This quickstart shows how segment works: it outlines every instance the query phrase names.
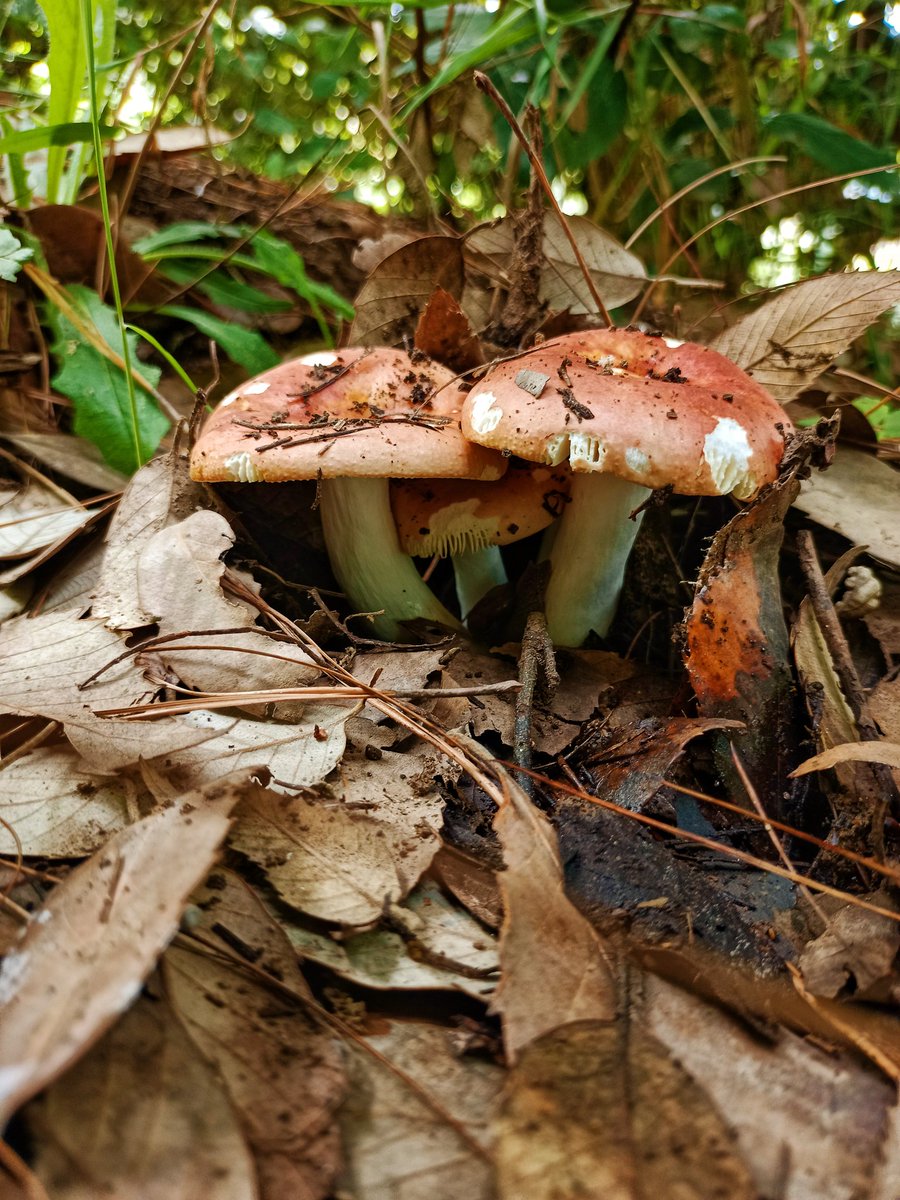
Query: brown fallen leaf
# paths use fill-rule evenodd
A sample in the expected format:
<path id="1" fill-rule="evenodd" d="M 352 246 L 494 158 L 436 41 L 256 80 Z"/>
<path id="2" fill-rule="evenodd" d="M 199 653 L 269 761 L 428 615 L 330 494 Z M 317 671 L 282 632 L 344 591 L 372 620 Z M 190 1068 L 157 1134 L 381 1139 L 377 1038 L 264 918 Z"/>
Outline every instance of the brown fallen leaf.
<path id="1" fill-rule="evenodd" d="M 900 768 L 900 744 L 882 741 L 862 742 L 855 741 L 834 746 L 806 760 L 791 773 L 793 777 L 803 776 L 819 770 L 825 770 L 844 762 L 871 762 L 882 763 L 891 767 Z"/>
<path id="2" fill-rule="evenodd" d="M 456 1054 L 453 1032 L 437 1026 L 410 1022 L 394 1022 L 387 1033 L 369 1037 L 351 1053 L 351 1085 L 341 1117 L 347 1160 L 344 1182 L 349 1194 L 370 1200 L 491 1200 L 495 1195 L 487 1125 L 504 1073 L 490 1062 Z"/>
<path id="3" fill-rule="evenodd" d="M 345 1076 L 338 1048 L 331 1034 L 303 1007 L 310 996 L 289 943 L 248 887 L 230 872 L 216 873 L 196 897 L 197 905 L 191 909 L 191 933 L 197 941 L 192 949 L 185 943 L 167 950 L 162 967 L 166 993 L 189 1038 L 224 1083 L 225 1090 L 256 1161 L 260 1200 L 319 1200 L 332 1194 L 341 1156 L 336 1113 L 345 1093 Z M 248 961 L 257 968 L 251 975 L 243 969 Z M 268 987 L 267 974 L 276 987 Z"/>
<path id="4" fill-rule="evenodd" d="M 183 796 L 180 804 L 161 810 L 115 835 L 104 847 L 60 884 L 30 924 L 20 945 L 5 958 L 0 975 L 0 1003 L 4 1008 L 0 1025 L 0 1122 L 83 1054 L 134 1000 L 154 962 L 175 931 L 187 895 L 208 870 L 229 827 L 229 813 L 244 787 L 231 783 Z"/>
<path id="5" fill-rule="evenodd" d="M 463 272 L 461 241 L 450 234 L 420 238 L 399 248 L 379 262 L 361 288 L 355 303 L 356 313 L 349 335 L 351 345 L 396 345 L 404 335 L 413 336 L 419 316 L 436 287 L 440 287 L 457 299 L 462 290 Z"/>
<path id="6" fill-rule="evenodd" d="M 570 1200 L 634 1200 L 655 1195 L 690 1200 L 756 1200 L 757 1192 L 727 1124 L 699 1085 L 640 1024 L 621 1020 L 614 1024 L 589 1022 L 552 1030 L 524 1049 L 509 1078 L 495 1127 L 499 1200 Z"/>
<path id="7" fill-rule="evenodd" d="M 807 280 L 780 291 L 712 340 L 711 346 L 746 370 L 779 400 L 785 403 L 814 380 L 860 335 L 884 312 L 900 299 L 900 271 L 835 273 Z"/>
<path id="8" fill-rule="evenodd" d="M 837 446 L 833 462 L 827 471 L 816 473 L 802 485 L 795 507 L 826 528 L 833 530 L 857 545 L 865 545 L 872 556 L 900 570 L 900 522 L 896 521 L 900 507 L 900 474 L 887 463 L 844 443 Z"/>
<path id="9" fill-rule="evenodd" d="M 827 928 L 805 947 L 798 961 L 805 985 L 814 995 L 835 998 L 847 987 L 855 998 L 887 1002 L 900 1000 L 900 987 L 893 966 L 900 947 L 900 924 L 886 917 L 847 905 L 831 916 Z M 890 896 L 877 893 L 870 898 L 882 907 L 893 908 Z"/>
<path id="10" fill-rule="evenodd" d="M 153 460 L 136 473 L 122 497 L 106 537 L 106 554 L 93 605 L 93 615 L 104 619 L 113 629 L 134 629 L 151 623 L 151 616 L 141 608 L 136 591 L 136 573 L 138 560 L 149 538 L 167 525 L 185 518 L 206 504 L 202 487 L 189 479 L 186 458 L 173 451 Z"/>
<path id="11" fill-rule="evenodd" d="M 35 1171 L 55 1200 L 89 1200 L 100 1195 L 116 1196 L 116 1200 L 257 1200 L 256 1167 L 218 1075 L 203 1061 L 166 1003 L 141 998 L 74 1068 L 53 1083 L 42 1098 L 25 1112 L 35 1149 Z"/>
<path id="12" fill-rule="evenodd" d="M 443 288 L 437 287 L 429 299 L 416 326 L 415 339 L 416 348 L 456 372 L 463 373 L 486 362 L 483 350 L 467 318 L 455 298 Z"/>
<path id="13" fill-rule="evenodd" d="M 702 716 L 743 721 L 747 732 L 737 743 L 749 776 L 767 811 L 777 817 L 782 812 L 788 772 L 796 760 L 795 699 L 788 657 L 788 636 L 783 614 L 779 577 L 779 554 L 783 539 L 784 517 L 800 487 L 792 475 L 770 487 L 715 535 L 700 573 L 693 603 L 684 625 L 686 643 L 685 664 Z M 745 793 L 735 778 L 727 744 L 722 738 L 717 751 L 718 765 L 738 796 Z"/>
<path id="14" fill-rule="evenodd" d="M 82 438 L 55 430 L 51 433 L 3 432 L 3 438 L 31 457 L 65 477 L 85 485 L 98 493 L 116 492 L 125 488 L 128 483 L 128 477 L 112 468 L 104 461 L 98 447 Z"/>
<path id="15" fill-rule="evenodd" d="M 507 1057 L 514 1063 L 526 1045 L 559 1027 L 582 1021 L 612 1021 L 618 1004 L 613 960 L 598 933 L 566 896 L 555 832 L 546 817 L 537 810 L 514 780 L 504 780 L 507 799 L 495 818 L 494 827 L 501 845 L 506 870 L 498 876 L 505 914 L 500 939 L 501 981 L 490 1007 L 501 1015 Z"/>
<path id="16" fill-rule="evenodd" d="M 91 853 L 105 843 L 111 835 L 129 825 L 128 797 L 136 795 L 135 784 L 126 777 L 102 775 L 90 769 L 68 745 L 62 744 L 37 748 L 4 766 L 0 791 L 0 816 L 15 832 L 18 843 L 9 828 L 0 824 L 0 854 L 15 857 L 18 844 L 27 857 L 74 858 Z"/>
<path id="17" fill-rule="evenodd" d="M 877 1174 L 894 1108 L 894 1088 L 876 1072 L 848 1052 L 825 1051 L 813 1042 L 772 1026 L 772 1037 L 762 1039 L 742 1020 L 680 988 L 648 974 L 637 1014 L 649 1034 L 660 1040 L 705 1089 L 737 1134 L 739 1149 L 753 1176 L 757 1196 L 777 1196 L 784 1200 L 847 1200 L 851 1197 L 871 1197 L 873 1177 Z M 882 1193 L 879 1200 L 895 1200 L 899 1176 L 893 1176 L 893 1189 Z"/>

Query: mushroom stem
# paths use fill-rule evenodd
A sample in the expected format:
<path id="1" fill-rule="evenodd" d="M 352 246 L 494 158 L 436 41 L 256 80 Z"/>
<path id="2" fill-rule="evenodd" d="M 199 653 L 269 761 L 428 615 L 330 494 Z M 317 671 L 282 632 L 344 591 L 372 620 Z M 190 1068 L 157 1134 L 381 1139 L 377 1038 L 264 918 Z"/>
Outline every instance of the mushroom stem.
<path id="1" fill-rule="evenodd" d="M 456 583 L 456 590 L 462 616 L 464 620 L 485 595 L 495 587 L 506 583 L 508 579 L 499 546 L 486 546 L 479 549 L 464 553 L 454 554 L 452 559 Z"/>
<path id="2" fill-rule="evenodd" d="M 561 519 L 553 529 L 552 544 L 544 556 L 549 558 L 552 568 L 545 604 L 548 629 L 552 641 L 558 645 L 574 647 L 582 645 L 590 632 L 605 636 L 614 617 L 622 585 L 626 563 L 641 522 L 642 514 L 630 521 L 629 515 L 644 502 L 650 493 L 647 488 L 608 474 L 585 473 L 573 475 L 570 501 Z"/>
<path id="3" fill-rule="evenodd" d="M 321 480 L 320 507 L 326 544 L 335 577 L 352 605 L 361 612 L 384 610 L 384 616 L 374 618 L 374 631 L 384 639 L 397 640 L 403 636 L 402 622 L 420 618 L 456 629 L 461 629 L 459 621 L 437 599 L 418 573 L 412 560 L 400 547 L 390 503 L 387 478 L 337 478 Z"/>

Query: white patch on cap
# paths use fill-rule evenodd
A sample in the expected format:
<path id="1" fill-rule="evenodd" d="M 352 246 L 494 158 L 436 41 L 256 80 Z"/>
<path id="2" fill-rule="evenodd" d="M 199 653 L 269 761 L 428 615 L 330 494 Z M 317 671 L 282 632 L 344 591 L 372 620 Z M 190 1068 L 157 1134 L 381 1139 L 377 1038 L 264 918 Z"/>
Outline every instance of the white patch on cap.
<path id="1" fill-rule="evenodd" d="M 715 429 L 705 437 L 703 457 L 709 467 L 713 481 L 720 494 L 733 493 L 739 500 L 753 495 L 757 488 L 756 481 L 749 468 L 749 463 L 753 453 L 744 427 L 731 417 L 718 419 Z"/>
<path id="2" fill-rule="evenodd" d="M 664 337 L 663 340 L 666 346 L 671 349 L 675 349 L 684 345 L 684 341 L 677 339 L 668 337 Z"/>
<path id="3" fill-rule="evenodd" d="M 337 354 L 332 352 L 324 351 L 316 351 L 303 356 L 298 360 L 301 364 L 312 367 L 328 367 L 333 365 L 337 360 Z"/>
<path id="4" fill-rule="evenodd" d="M 240 394 L 245 395 L 257 395 L 266 392 L 271 386 L 269 382 L 261 381 L 256 381 L 250 383 L 240 390 Z"/>
<path id="5" fill-rule="evenodd" d="M 558 466 L 567 459 L 569 451 L 569 434 L 563 433 L 549 438 L 544 444 L 544 457 L 546 462 L 553 466 Z"/>
<path id="6" fill-rule="evenodd" d="M 503 414 L 502 409 L 497 402 L 496 396 L 490 390 L 479 394 L 471 399 L 471 408 L 470 423 L 474 432 L 479 435 L 486 435 L 493 431 L 499 424 Z"/>
<path id="7" fill-rule="evenodd" d="M 225 458 L 223 466 L 235 482 L 250 483 L 260 481 L 261 476 L 255 463 L 248 452 L 240 452 Z"/>
<path id="8" fill-rule="evenodd" d="M 570 437 L 569 456 L 570 467 L 575 472 L 602 471 L 607 452 L 606 448 L 598 437 L 582 433 L 572 433 Z"/>
<path id="9" fill-rule="evenodd" d="M 626 464 L 630 470 L 637 474 L 645 474 L 648 470 L 650 461 L 647 453 L 637 447 L 628 447 L 625 451 L 624 457 Z"/>

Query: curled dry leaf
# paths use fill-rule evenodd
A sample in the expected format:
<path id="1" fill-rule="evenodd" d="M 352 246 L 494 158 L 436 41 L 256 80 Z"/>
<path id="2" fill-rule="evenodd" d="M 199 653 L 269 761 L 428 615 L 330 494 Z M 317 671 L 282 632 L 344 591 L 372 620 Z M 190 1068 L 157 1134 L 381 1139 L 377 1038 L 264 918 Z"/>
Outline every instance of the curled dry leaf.
<path id="1" fill-rule="evenodd" d="M 747 731 L 738 744 L 748 774 L 767 810 L 774 815 L 781 811 L 787 775 L 796 760 L 792 734 L 795 703 L 788 657 L 788 636 L 783 614 L 779 577 L 779 555 L 783 539 L 785 515 L 800 486 L 792 476 L 764 491 L 756 502 L 733 518 L 713 539 L 697 583 L 694 600 L 685 622 L 686 649 L 685 664 L 703 716 L 743 721 Z M 727 778 L 734 775 L 724 740 L 718 755 L 720 768 Z"/>
<path id="2" fill-rule="evenodd" d="M 205 497 L 202 487 L 189 479 L 186 458 L 174 451 L 155 459 L 137 472 L 126 489 L 107 534 L 107 550 L 93 605 L 93 614 L 104 618 L 112 629 L 131 629 L 150 624 L 153 618 L 141 608 L 137 595 L 136 572 L 139 557 L 150 537 L 168 524 L 183 519 L 204 505 Z"/>
<path id="3" fill-rule="evenodd" d="M 217 1073 L 202 1059 L 166 1004 L 142 998 L 73 1069 L 64 1074 L 26 1114 L 36 1147 L 36 1173 L 55 1200 L 91 1200 L 99 1195 L 115 1196 L 117 1200 L 257 1200 L 256 1167 Z"/>
<path id="4" fill-rule="evenodd" d="M 5 958 L 0 975 L 0 1003 L 4 1008 L 0 1027 L 0 1123 L 80 1056 L 133 1001 L 158 955 L 174 933 L 187 895 L 208 870 L 228 829 L 230 810 L 242 792 L 239 785 L 227 784 L 183 796 L 181 803 L 159 811 L 115 835 L 106 846 L 59 885 L 27 929 L 21 945 Z"/>
<path id="5" fill-rule="evenodd" d="M 820 770 L 825 770 L 845 762 L 874 762 L 900 769 L 900 744 L 882 741 L 860 742 L 855 741 L 832 747 L 806 760 L 792 772 L 792 777 L 802 776 Z"/>
<path id="6" fill-rule="evenodd" d="M 504 1074 L 494 1065 L 472 1057 L 460 1057 L 455 1049 L 453 1032 L 433 1025 L 395 1022 L 387 1034 L 369 1037 L 352 1051 L 350 1091 L 341 1117 L 347 1161 L 344 1181 L 349 1194 L 371 1200 L 492 1200 L 494 1194 L 493 1171 L 489 1156 L 487 1124 Z"/>
<path id="7" fill-rule="evenodd" d="M 338 941 L 318 931 L 291 924 L 285 930 L 293 946 L 302 957 L 327 967 L 343 978 L 365 987 L 396 990 L 459 990 L 483 1001 L 494 989 L 493 972 L 498 970 L 496 939 L 464 910 L 452 904 L 433 884 L 425 882 L 408 896 L 402 906 L 393 906 L 391 913 L 395 926 L 402 922 L 405 936 L 383 926 Z"/>
<path id="8" fill-rule="evenodd" d="M 438 847 L 443 801 L 435 783 L 435 759 L 424 753 L 409 752 L 396 756 L 386 753 L 374 762 L 360 755 L 346 755 L 340 767 L 340 778 L 328 788 L 330 793 L 311 800 L 298 797 L 280 797 L 260 788 L 243 804 L 232 840 L 233 847 L 266 868 L 268 881 L 289 904 L 320 919 L 350 926 L 366 924 L 379 919 L 387 903 L 395 903 L 406 895 L 429 865 Z"/>
<path id="9" fill-rule="evenodd" d="M 483 350 L 467 318 L 457 301 L 448 291 L 440 287 L 435 289 L 428 301 L 416 327 L 415 338 L 415 347 L 456 372 L 463 373 L 486 362 Z"/>
<path id="10" fill-rule="evenodd" d="M 677 1196 L 686 1200 L 756 1200 L 757 1193 L 727 1125 L 702 1089 L 657 1040 L 636 1023 L 621 1019 L 613 1024 L 591 1022 L 552 1030 L 524 1049 L 509 1078 L 495 1126 L 499 1200 L 555 1200 L 560 1196 L 631 1200 L 639 1196 Z"/>
<path id="11" fill-rule="evenodd" d="M 887 917 L 847 905 L 832 916 L 826 929 L 803 949 L 799 962 L 805 985 L 815 995 L 833 998 L 849 986 L 855 998 L 900 1001 L 900 989 L 896 976 L 892 975 L 893 965 L 900 947 L 900 924 Z M 877 894 L 871 899 L 881 907 L 893 907 L 890 895 Z"/>
<path id="12" fill-rule="evenodd" d="M 888 1082 L 848 1052 L 825 1051 L 813 1042 L 782 1030 L 764 1041 L 739 1018 L 649 974 L 644 980 L 644 996 L 637 1014 L 649 1034 L 660 1040 L 704 1088 L 736 1132 L 739 1151 L 753 1174 L 755 1194 L 791 1200 L 841 1200 L 872 1195 L 871 1186 L 882 1158 L 882 1149 L 894 1108 L 894 1090 Z M 898 1176 L 893 1177 L 893 1190 L 880 1195 L 878 1200 L 894 1200 Z"/>
<path id="13" fill-rule="evenodd" d="M 201 939 L 191 949 L 181 946 L 169 948 L 162 962 L 166 993 L 190 1039 L 220 1078 L 256 1160 L 260 1200 L 318 1200 L 331 1195 L 341 1160 L 336 1114 L 345 1092 L 345 1074 L 335 1040 L 304 1007 L 309 995 L 289 943 L 250 890 L 230 872 L 215 874 L 197 896 L 191 915 L 192 934 Z M 248 961 L 257 967 L 251 974 L 244 970 Z M 267 984 L 266 975 L 277 985 L 274 990 Z"/>
<path id="14" fill-rule="evenodd" d="M 199 511 L 180 522 L 166 526 L 148 539 L 137 563 L 138 602 L 141 609 L 152 616 L 162 636 L 193 630 L 203 631 L 203 636 L 189 633 L 179 641 L 199 648 L 178 652 L 176 643 L 160 645 L 154 652 L 187 686 L 202 691 L 218 692 L 299 687 L 310 684 L 320 673 L 305 653 L 292 644 L 276 642 L 264 632 L 208 633 L 254 625 L 257 611 L 241 601 L 224 596 L 220 583 L 226 569 L 221 556 L 233 546 L 235 536 L 225 519 L 215 512 Z"/>
<path id="15" fill-rule="evenodd" d="M 566 897 L 555 832 L 546 817 L 536 809 L 515 781 L 503 780 L 507 799 L 495 818 L 494 827 L 500 841 L 506 869 L 498 876 L 505 914 L 500 941 L 501 983 L 490 1007 L 501 1014 L 507 1055 L 513 1062 L 525 1046 L 550 1031 L 575 1022 L 592 1020 L 611 1021 L 616 1014 L 617 1002 L 614 963 L 598 933 Z"/>
<path id="16" fill-rule="evenodd" d="M 712 341 L 711 346 L 738 364 L 782 402 L 787 402 L 814 380 L 861 334 L 884 312 L 900 299 L 900 271 L 869 271 L 828 275 L 804 281 L 777 293 L 774 297 L 759 305 Z"/>
<path id="17" fill-rule="evenodd" d="M 68 745 L 60 744 L 35 749 L 5 766 L 0 777 L 0 817 L 15 831 L 16 839 L 6 825 L 0 825 L 0 854 L 15 857 L 19 845 L 26 857 L 73 858 L 89 854 L 104 844 L 111 835 L 129 824 L 128 795 L 135 792 L 134 784 L 122 776 L 105 776 L 91 769 Z"/>
<path id="18" fill-rule="evenodd" d="M 356 298 L 356 314 L 349 335 L 349 344 L 365 346 L 398 344 L 404 335 L 413 337 L 419 316 L 436 287 L 440 287 L 454 298 L 460 297 L 463 281 L 463 264 L 460 238 L 449 235 L 419 238 L 399 248 L 380 261 L 370 274 Z"/>

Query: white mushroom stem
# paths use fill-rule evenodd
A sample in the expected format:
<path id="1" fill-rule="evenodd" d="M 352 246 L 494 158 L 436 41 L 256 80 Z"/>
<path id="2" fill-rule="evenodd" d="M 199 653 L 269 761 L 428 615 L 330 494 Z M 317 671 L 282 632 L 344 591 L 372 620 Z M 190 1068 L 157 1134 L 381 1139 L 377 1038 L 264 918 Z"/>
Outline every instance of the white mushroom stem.
<path id="1" fill-rule="evenodd" d="M 456 583 L 456 590 L 462 616 L 464 620 L 484 596 L 496 586 L 505 584 L 508 580 L 499 546 L 486 546 L 476 550 L 452 555 L 452 559 Z"/>
<path id="2" fill-rule="evenodd" d="M 420 576 L 412 560 L 400 547 L 389 499 L 388 480 L 376 478 L 341 478 L 323 480 L 320 489 L 320 508 L 328 553 L 336 579 L 353 607 L 362 613 L 384 610 L 384 616 L 373 619 L 377 636 L 393 640 L 403 639 L 404 632 L 399 622 L 421 618 L 456 629 L 461 628 L 459 621 L 440 603 Z"/>
<path id="3" fill-rule="evenodd" d="M 646 500 L 650 493 L 648 489 L 608 474 L 585 473 L 573 475 L 570 502 L 553 530 L 552 544 L 545 554 L 553 565 L 545 602 L 548 631 L 553 642 L 562 646 L 576 647 L 582 645 L 590 632 L 605 636 L 614 617 L 622 585 L 626 563 L 641 523 L 642 513 L 632 521 L 629 515 Z"/>

